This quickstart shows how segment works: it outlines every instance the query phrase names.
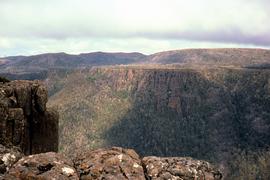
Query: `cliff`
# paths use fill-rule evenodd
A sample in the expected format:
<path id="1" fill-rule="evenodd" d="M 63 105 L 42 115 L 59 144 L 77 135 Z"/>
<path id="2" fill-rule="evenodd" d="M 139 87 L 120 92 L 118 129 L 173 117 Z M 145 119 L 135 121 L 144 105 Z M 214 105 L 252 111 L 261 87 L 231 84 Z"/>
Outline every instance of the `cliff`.
<path id="1" fill-rule="evenodd" d="M 114 145 L 133 148 L 143 155 L 176 156 L 189 156 L 211 160 L 223 160 L 225 155 L 235 148 L 256 150 L 264 147 L 267 148 L 270 143 L 269 125 L 270 114 L 269 109 L 270 85 L 270 70 L 261 70 L 241 68 L 218 68 L 198 69 L 186 68 L 174 69 L 163 67 L 153 68 L 119 67 L 97 68 L 89 70 L 79 71 L 69 76 L 63 90 L 52 97 L 49 103 L 52 107 L 56 105 L 61 113 L 60 120 L 61 131 L 60 150 L 66 153 L 73 153 L 72 148 L 80 146 L 96 148 Z"/>
<path id="2" fill-rule="evenodd" d="M 262 161 L 258 158 L 270 145 L 269 123 L 270 117 L 269 105 L 270 89 L 270 70 L 228 67 L 192 68 L 179 68 L 167 66 L 113 66 L 81 70 L 69 75 L 63 89 L 50 98 L 48 106 L 57 106 L 60 116 L 60 151 L 66 154 L 74 154 L 74 147 L 83 147 L 92 149 L 116 146 L 131 148 L 143 156 L 189 156 L 217 163 L 226 168 L 228 172 L 236 176 L 240 174 L 261 176 L 262 171 L 267 172 L 267 167 L 258 170 Z M 247 151 L 259 155 L 253 159 L 259 159 L 251 162 L 247 159 L 243 160 Z M 255 166 L 253 171 L 246 170 L 251 168 L 247 164 Z M 260 159 L 267 159 L 267 155 Z M 236 158 L 235 153 L 240 156 Z"/>
<path id="3" fill-rule="evenodd" d="M 105 149 L 89 150 L 81 150 L 76 149 L 72 158 L 68 158 L 62 154 L 48 151 L 58 151 L 58 115 L 54 110 L 46 108 L 47 98 L 47 89 L 38 81 L 18 81 L 6 82 L 0 83 L 0 123 L 1 127 L 0 150 L 0 179 L 6 180 L 15 179 L 42 179 L 47 180 L 54 179 L 58 180 L 67 179 L 143 179 L 202 179 L 217 180 L 222 179 L 222 174 L 217 168 L 205 161 L 197 160 L 191 158 L 169 157 L 171 158 L 148 157 L 140 158 L 138 154 L 132 149 L 125 149 L 118 147 L 114 147 Z"/>
<path id="4" fill-rule="evenodd" d="M 9 146 L 13 145 L 19 147 L 26 154 L 31 154 L 58 150 L 58 113 L 52 109 L 48 109 L 46 106 L 47 100 L 47 92 L 46 87 L 37 81 L 11 81 L 13 82 L 1 83 L 0 86 L 0 115 L 1 119 L 0 124 L 0 141 L 2 145 Z"/>

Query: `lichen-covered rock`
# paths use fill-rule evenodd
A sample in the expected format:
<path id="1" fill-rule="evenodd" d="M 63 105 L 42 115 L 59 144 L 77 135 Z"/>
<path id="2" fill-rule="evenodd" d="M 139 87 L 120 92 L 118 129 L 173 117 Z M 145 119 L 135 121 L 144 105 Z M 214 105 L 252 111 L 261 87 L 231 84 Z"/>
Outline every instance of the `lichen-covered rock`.
<path id="1" fill-rule="evenodd" d="M 17 162 L 23 155 L 17 147 L 14 147 L 8 148 L 0 144 L 0 178 L 1 180 L 1 176 L 9 170 L 13 164 Z"/>
<path id="2" fill-rule="evenodd" d="M 68 179 L 73 180 L 78 180 L 79 178 L 76 171 L 73 167 L 73 165 L 72 161 L 60 154 L 52 152 L 48 152 L 50 153 L 45 153 L 27 156 L 28 157 L 24 157 L 17 162 L 12 167 L 4 177 L 4 179 L 11 179 L 18 180 L 23 179 L 46 180 L 64 180 Z"/>
<path id="3" fill-rule="evenodd" d="M 36 106 L 36 110 L 39 112 L 45 112 L 46 110 L 46 104 L 48 100 L 48 94 L 47 90 L 45 86 L 39 86 L 36 91 L 35 98 Z"/>
<path id="4" fill-rule="evenodd" d="M 47 91 L 45 87 L 41 82 L 37 81 L 12 81 L 7 83 L 0 83 L 0 141 L 3 145 L 10 146 L 12 145 L 20 147 L 22 151 L 26 154 L 32 154 L 51 151 L 58 151 L 58 113 L 52 110 L 47 110 L 46 105 L 48 99 L 47 95 Z"/>
<path id="5" fill-rule="evenodd" d="M 168 158 L 164 158 L 151 156 L 149 157 L 144 157 L 142 161 L 146 169 L 146 176 L 150 179 L 155 179 L 159 180 L 164 179 L 187 180 L 218 180 L 222 179 L 222 175 L 221 172 L 208 163 L 209 162 L 199 160 L 195 160 L 191 158 L 174 157 Z"/>
<path id="6" fill-rule="evenodd" d="M 138 180 L 152 179 L 163 180 L 171 179 L 180 180 L 221 180 L 222 176 L 221 172 L 206 161 L 195 160 L 191 158 L 174 157 L 168 158 L 152 157 L 146 157 L 141 160 L 136 152 L 131 149 L 125 149 L 118 147 L 113 147 L 109 149 L 101 149 L 80 153 L 72 161 L 64 156 L 58 153 L 51 152 L 32 155 L 27 156 L 23 156 L 17 148 L 6 148 L 0 144 L 0 180 L 26 180 L 30 179 L 39 180 L 63 180 L 67 179 L 76 180 L 92 180 L 96 179 L 117 180 L 125 179 Z"/>
<path id="7" fill-rule="evenodd" d="M 141 161 L 137 153 L 133 150 L 129 149 L 125 149 L 117 147 L 114 147 L 110 149 L 100 149 L 92 151 L 81 153 L 75 158 L 74 162 L 81 179 L 85 180 L 100 179 L 109 179 L 113 180 L 115 179 L 119 180 L 124 179 L 132 179 L 136 180 L 145 179 L 144 175 L 144 171 L 142 166 Z"/>

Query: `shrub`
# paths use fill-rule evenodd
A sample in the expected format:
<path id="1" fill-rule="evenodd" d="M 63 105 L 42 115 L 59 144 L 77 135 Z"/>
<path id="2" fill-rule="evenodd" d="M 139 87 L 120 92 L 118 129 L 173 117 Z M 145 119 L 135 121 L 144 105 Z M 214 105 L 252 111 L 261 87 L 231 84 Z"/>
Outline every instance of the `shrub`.
<path id="1" fill-rule="evenodd" d="M 11 81 L 7 79 L 8 78 L 2 77 L 0 75 L 0 82 L 6 83 Z"/>

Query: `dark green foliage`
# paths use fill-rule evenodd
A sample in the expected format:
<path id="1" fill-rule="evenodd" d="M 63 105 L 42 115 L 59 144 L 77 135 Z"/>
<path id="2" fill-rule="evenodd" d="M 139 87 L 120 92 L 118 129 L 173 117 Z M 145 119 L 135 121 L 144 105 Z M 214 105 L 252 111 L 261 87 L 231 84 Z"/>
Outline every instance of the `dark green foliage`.
<path id="1" fill-rule="evenodd" d="M 228 173 L 226 179 L 245 180 L 266 180 L 270 179 L 270 151 L 268 150 L 261 151 L 239 150 L 239 149 L 233 151 L 231 156 L 229 160 L 228 161 Z"/>
<path id="2" fill-rule="evenodd" d="M 43 71 L 29 72 L 26 71 L 25 73 L 24 71 L 19 73 L 1 73 L 1 76 L 4 76 L 8 78 L 8 79 L 15 80 L 43 80 L 47 78 L 47 71 L 45 71 L 41 70 Z"/>
<path id="3" fill-rule="evenodd" d="M 7 79 L 8 78 L 2 77 L 0 75 L 0 82 L 6 83 L 11 81 Z"/>
<path id="4" fill-rule="evenodd" d="M 86 78 L 88 79 L 87 80 L 92 83 L 94 83 L 96 81 L 96 77 L 90 76 Z"/>
<path id="5" fill-rule="evenodd" d="M 53 83 L 52 85 L 49 90 L 49 91 L 48 95 L 51 96 L 57 93 L 58 92 L 64 87 L 64 83 L 61 81 L 55 81 L 54 85 Z"/>
<path id="6" fill-rule="evenodd" d="M 126 115 L 116 122 L 110 130 L 104 133 L 104 137 L 110 145 L 117 145 L 136 149 L 140 154 L 145 155 L 172 156 L 190 156 L 198 158 L 209 159 L 213 160 L 216 156 L 215 149 L 218 144 L 217 139 L 215 139 L 215 128 L 220 125 L 220 121 L 212 122 L 208 119 L 212 114 L 219 110 L 220 107 L 216 107 L 210 104 L 199 103 L 199 98 L 209 98 L 206 94 L 209 83 L 197 74 L 181 73 L 175 75 L 181 77 L 189 74 L 188 78 L 179 83 L 187 84 L 185 89 L 183 85 L 182 93 L 189 94 L 189 96 L 183 96 L 178 103 L 182 105 L 181 112 L 178 112 L 174 109 L 168 107 L 166 101 L 170 100 L 171 93 L 160 95 L 164 97 L 164 104 L 160 104 L 160 107 L 156 107 L 158 106 L 157 102 L 160 97 L 155 95 L 154 88 L 150 84 L 136 92 L 136 98 L 133 96 L 129 97 L 134 100 L 131 110 L 126 113 Z M 166 78 L 172 78 L 176 76 L 168 74 Z M 215 91 L 222 91 L 218 87 Z M 158 92 L 163 90 L 159 89 Z M 175 87 L 170 88 L 175 89 Z"/>
<path id="7" fill-rule="evenodd" d="M 257 64 L 245 66 L 245 68 L 254 69 L 270 69 L 270 63 L 263 63 L 261 64 Z"/>
<path id="8" fill-rule="evenodd" d="M 122 99 L 124 99 L 128 98 L 130 93 L 126 90 L 121 90 L 117 91 L 112 91 L 112 95 Z"/>
<path id="9" fill-rule="evenodd" d="M 49 97 L 55 94 L 60 91 L 65 87 L 66 79 L 74 70 L 66 69 L 59 69 L 55 68 L 57 69 L 50 69 L 47 74 L 47 77 L 46 77 L 49 82 L 47 82 L 48 86 L 48 93 Z"/>
<path id="10" fill-rule="evenodd" d="M 104 74 L 100 71 L 98 70 L 97 69 L 96 73 L 91 74 L 91 75 L 86 77 L 86 80 L 92 83 L 95 83 L 97 79 L 98 80 L 101 80 L 105 78 Z"/>

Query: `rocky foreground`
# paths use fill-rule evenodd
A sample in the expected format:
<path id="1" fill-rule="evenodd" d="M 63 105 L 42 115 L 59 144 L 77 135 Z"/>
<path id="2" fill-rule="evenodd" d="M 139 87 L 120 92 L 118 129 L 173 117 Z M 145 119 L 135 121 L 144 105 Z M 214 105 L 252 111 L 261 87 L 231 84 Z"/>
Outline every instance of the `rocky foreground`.
<path id="1" fill-rule="evenodd" d="M 125 149 L 118 147 L 113 147 L 109 149 L 100 149 L 86 152 L 79 154 L 74 158 L 70 159 L 59 153 L 51 152 L 44 153 L 26 156 L 24 156 L 15 148 L 8 149 L 3 146 L 0 146 L 0 179 L 41 179 L 48 180 L 53 179 L 58 180 L 67 179 L 71 179 L 75 180 L 80 179 L 115 179 L 119 180 L 124 179 L 132 179 L 136 180 L 151 179 L 197 180 L 217 180 L 222 179 L 222 173 L 206 161 L 195 160 L 191 158 L 172 157 L 168 158 L 155 157 L 153 156 L 140 159 L 139 155 L 132 149 Z"/>
<path id="2" fill-rule="evenodd" d="M 90 150 L 75 154 L 73 158 L 69 158 L 57 152 L 58 144 L 58 115 L 54 110 L 46 108 L 47 98 L 47 92 L 45 87 L 38 81 L 14 81 L 12 82 L 0 83 L 0 166 L 0 179 L 40 179 L 45 180 L 53 179 L 57 180 L 68 179 L 180 179 L 192 179 L 209 180 L 222 179 L 222 175 L 220 171 L 212 165 L 205 161 L 197 160 L 191 158 L 173 157 L 164 158 L 151 156 L 142 158 L 132 149 L 125 149 L 118 147 L 114 147 L 106 149 Z"/>

